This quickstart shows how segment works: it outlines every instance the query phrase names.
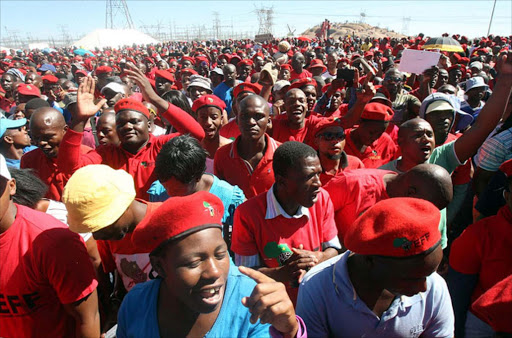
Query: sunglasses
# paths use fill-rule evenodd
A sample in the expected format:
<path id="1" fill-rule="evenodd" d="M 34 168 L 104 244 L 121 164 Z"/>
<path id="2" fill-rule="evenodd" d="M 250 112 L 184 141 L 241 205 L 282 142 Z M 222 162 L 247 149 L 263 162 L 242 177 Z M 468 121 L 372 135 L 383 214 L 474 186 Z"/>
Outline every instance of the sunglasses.
<path id="1" fill-rule="evenodd" d="M 385 77 L 385 80 L 390 81 L 397 82 L 401 82 L 404 80 L 400 77 Z"/>
<path id="2" fill-rule="evenodd" d="M 338 140 L 344 140 L 345 138 L 345 133 L 343 132 L 334 133 L 332 132 L 328 132 L 319 135 L 317 135 L 327 141 Z"/>

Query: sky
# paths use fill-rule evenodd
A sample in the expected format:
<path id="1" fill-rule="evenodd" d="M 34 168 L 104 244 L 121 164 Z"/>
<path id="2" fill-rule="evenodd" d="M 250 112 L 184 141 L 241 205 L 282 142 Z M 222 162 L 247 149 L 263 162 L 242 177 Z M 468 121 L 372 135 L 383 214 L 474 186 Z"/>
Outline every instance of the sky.
<path id="1" fill-rule="evenodd" d="M 458 33 L 471 37 L 487 35 L 494 0 L 438 1 L 383 1 L 245 1 L 144 1 L 128 0 L 127 4 L 134 24 L 140 31 L 145 31 L 144 26 L 161 25 L 161 32 L 178 34 L 187 31 L 192 36 L 213 31 L 215 12 L 218 13 L 221 35 L 258 34 L 259 22 L 255 12 L 257 8 L 273 8 L 274 12 L 273 32 L 275 36 L 285 36 L 289 32 L 288 25 L 297 37 L 305 30 L 328 19 L 332 22 L 358 22 L 361 18 L 361 13 L 365 14 L 364 22 L 409 35 L 415 35 L 421 32 L 429 36 L 438 36 L 446 32 L 451 34 Z M 14 33 L 22 39 L 29 37 L 60 39 L 65 31 L 71 38 L 78 38 L 95 29 L 105 28 L 106 1 L 88 1 L 76 0 L 46 1 L 0 0 L 0 42 Z M 512 35 L 512 0 L 497 0 L 490 33 L 502 35 Z M 124 21 L 120 16 L 116 16 L 116 22 L 123 25 Z M 153 32 L 157 29 L 145 27 Z"/>

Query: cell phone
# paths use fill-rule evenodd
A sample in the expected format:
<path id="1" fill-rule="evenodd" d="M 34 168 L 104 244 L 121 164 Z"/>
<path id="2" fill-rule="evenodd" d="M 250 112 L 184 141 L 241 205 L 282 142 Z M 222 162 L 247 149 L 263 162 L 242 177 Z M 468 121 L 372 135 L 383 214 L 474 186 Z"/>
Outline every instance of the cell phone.
<path id="1" fill-rule="evenodd" d="M 354 77 L 354 73 L 355 73 L 354 69 L 344 68 L 337 70 L 337 79 L 343 79 L 347 84 L 347 86 L 352 86 Z"/>

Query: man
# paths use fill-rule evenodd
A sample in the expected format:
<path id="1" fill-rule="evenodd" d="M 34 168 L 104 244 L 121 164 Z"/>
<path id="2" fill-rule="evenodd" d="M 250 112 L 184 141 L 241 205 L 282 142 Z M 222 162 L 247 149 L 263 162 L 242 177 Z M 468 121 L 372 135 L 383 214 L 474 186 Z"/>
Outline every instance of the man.
<path id="1" fill-rule="evenodd" d="M 322 185 L 326 185 L 330 180 L 332 178 L 343 173 L 346 170 L 364 168 L 364 165 L 359 158 L 351 155 L 347 155 L 344 150 L 345 144 L 345 133 L 343 128 L 341 127 L 340 120 L 336 118 L 327 118 L 317 125 L 314 134 L 315 140 L 315 144 L 318 150 L 318 156 L 322 167 L 322 171 L 320 178 Z"/>
<path id="2" fill-rule="evenodd" d="M 412 197 L 424 199 L 436 205 L 440 210 L 444 208 L 452 201 L 453 189 L 449 173 L 440 166 L 432 164 L 421 164 L 404 173 L 398 174 L 392 171 L 373 169 L 362 169 L 346 172 L 342 175 L 336 176 L 329 181 L 325 188 L 329 193 L 333 202 L 336 223 L 340 240 L 343 244 L 344 237 L 356 218 L 377 202 L 384 199 L 396 197 Z M 443 245 L 446 246 L 447 240 L 444 234 Z M 446 228 L 440 229 L 441 233 L 446 234 Z"/>
<path id="3" fill-rule="evenodd" d="M 248 59 L 245 59 L 238 62 L 237 67 L 238 80 L 241 82 L 249 82 L 249 77 L 251 74 L 253 65 L 253 61 Z"/>
<path id="4" fill-rule="evenodd" d="M 441 68 L 439 70 L 437 81 L 434 87 L 434 89 L 439 90 L 439 88 L 447 84 L 448 84 L 448 79 L 449 77 L 447 69 Z"/>
<path id="5" fill-rule="evenodd" d="M 114 107 L 116 103 L 120 100 L 124 98 L 130 97 L 131 92 L 128 86 L 123 83 L 110 82 L 104 86 L 101 90 L 101 92 L 104 96 L 107 101 L 106 103 L 108 107 Z"/>
<path id="6" fill-rule="evenodd" d="M 291 61 L 291 66 L 292 70 L 290 74 L 290 79 L 282 78 L 284 80 L 289 80 L 291 83 L 294 80 L 306 78 L 311 78 L 312 77 L 312 73 L 305 69 L 304 68 L 305 64 L 306 66 L 306 61 L 304 55 L 301 53 L 295 53 L 292 58 Z"/>
<path id="7" fill-rule="evenodd" d="M 62 140 L 61 153 L 58 158 L 58 166 L 63 172 L 71 174 L 79 168 L 91 164 L 104 163 L 116 169 L 124 169 L 134 177 L 136 183 L 137 197 L 147 199 L 147 191 L 151 184 L 155 180 L 154 169 L 155 158 L 162 146 L 170 139 L 180 134 L 177 133 L 155 137 L 149 134 L 149 111 L 142 103 L 129 98 L 122 99 L 115 104 L 116 118 L 116 128 L 120 141 L 120 146 L 100 146 L 87 154 L 80 154 L 78 147 L 82 139 L 85 124 L 91 116 L 95 115 L 106 100 L 94 104 L 94 82 L 93 78 L 87 78 L 82 83 L 78 93 L 78 110 L 73 118 L 71 126 Z M 132 66 L 126 71 L 136 82 L 150 102 L 154 104 L 166 119 L 179 131 L 189 133 L 201 140 L 204 136 L 204 132 L 200 125 L 187 113 L 159 97 L 153 90 L 145 75 L 139 70 Z"/>
<path id="8" fill-rule="evenodd" d="M 224 81 L 216 87 L 213 93 L 215 95 L 222 99 L 226 105 L 226 110 L 229 115 L 231 113 L 233 97 L 231 93 L 231 88 L 234 88 L 238 84 L 237 77 L 236 67 L 231 64 L 226 64 L 223 68 Z"/>
<path id="9" fill-rule="evenodd" d="M 38 148 L 25 154 L 21 159 L 20 168 L 32 168 L 35 174 L 49 187 L 45 197 L 53 200 L 60 201 L 63 189 L 70 175 L 65 173 L 58 168 L 57 163 L 57 158 L 60 150 L 60 146 L 64 135 L 68 129 L 63 116 L 60 112 L 53 108 L 47 107 L 38 108 L 32 115 L 29 124 L 31 137 L 33 142 Z M 82 145 L 80 141 L 77 145 L 77 151 L 80 153 L 86 153 L 91 150 L 89 147 Z"/>
<path id="10" fill-rule="evenodd" d="M 33 85 L 39 89 L 41 91 L 43 86 L 42 77 L 36 73 L 34 72 L 30 72 L 26 74 L 25 79 L 25 84 Z"/>
<path id="11" fill-rule="evenodd" d="M 468 99 L 461 103 L 461 110 L 471 115 L 476 120 L 482 108 L 484 107 L 485 103 L 482 99 L 483 99 L 488 88 L 488 85 L 486 85 L 483 78 L 479 76 L 470 78 L 466 82 L 465 93 Z"/>
<path id="12" fill-rule="evenodd" d="M 160 96 L 166 92 L 172 89 L 175 82 L 175 79 L 174 74 L 166 70 L 156 70 L 155 75 L 155 86 L 157 94 Z"/>
<path id="13" fill-rule="evenodd" d="M 125 290 L 129 291 L 135 284 L 145 282 L 151 269 L 148 252 L 139 249 L 132 244 L 131 236 L 137 225 L 147 221 L 151 214 L 162 204 L 148 202 L 135 198 L 135 190 L 133 178 L 123 170 L 115 170 L 105 165 L 90 165 L 76 171 L 71 177 L 65 187 L 62 198 L 68 212 L 68 224 L 71 231 L 78 233 L 92 233 L 93 237 L 97 240 L 98 250 L 100 254 L 104 272 L 108 274 L 117 270 L 121 278 Z"/>
<path id="14" fill-rule="evenodd" d="M 187 88 L 188 94 L 193 103 L 203 95 L 212 94 L 211 83 L 211 79 L 198 75 L 192 75 L 190 78 L 190 82 Z"/>
<path id="15" fill-rule="evenodd" d="M 17 105 L 21 104 L 26 103 L 32 99 L 41 97 L 41 94 L 39 90 L 36 86 L 21 83 L 16 86 L 15 95 L 15 101 Z"/>
<path id="16" fill-rule="evenodd" d="M 389 135 L 385 132 L 389 124 L 393 117 L 393 110 L 387 105 L 377 102 L 372 102 L 367 104 L 364 108 L 359 126 L 346 132 L 346 146 L 345 150 L 347 154 L 358 157 L 362 162 L 366 168 L 377 168 L 395 158 L 397 150 L 394 142 Z"/>
<path id="17" fill-rule="evenodd" d="M 100 322 L 98 310 L 98 300 L 96 290 L 97 282 L 94 271 L 83 241 L 80 236 L 69 231 L 67 226 L 49 215 L 14 203 L 13 196 L 16 191 L 16 181 L 11 178 L 3 157 L 0 154 L 0 206 L 2 217 L 0 221 L 0 248 L 2 248 L 2 267 L 0 271 L 0 335 L 7 337 L 32 337 L 36 336 L 69 337 L 98 337 L 100 333 Z"/>
<path id="18" fill-rule="evenodd" d="M 240 110 L 238 118 L 238 122 L 241 134 L 236 138 L 234 142 L 223 147 L 217 150 L 214 160 L 214 173 L 217 177 L 241 188 L 247 198 L 253 197 L 269 189 L 274 181 L 272 166 L 272 160 L 279 143 L 266 134 L 267 127 L 270 122 L 269 111 L 269 107 L 266 101 L 258 95 L 249 95 L 240 102 Z"/>
<path id="19" fill-rule="evenodd" d="M 383 83 L 383 88 L 385 88 L 389 94 L 389 99 L 391 100 L 394 113 L 392 123 L 399 125 L 407 120 L 418 116 L 419 110 L 421 103 L 415 96 L 409 94 L 403 89 L 403 85 L 405 77 L 397 68 L 392 68 L 386 71 Z"/>
<path id="20" fill-rule="evenodd" d="M 322 78 L 325 80 L 329 79 L 333 80 L 336 79 L 337 73 L 337 69 L 338 57 L 339 59 L 337 52 L 333 51 L 328 54 L 327 59 L 327 70 L 322 74 Z"/>
<path id="21" fill-rule="evenodd" d="M 440 234 L 437 228 L 440 216 L 437 207 L 427 201 L 411 198 L 392 198 L 378 203 L 372 207 L 357 220 L 346 235 L 346 246 L 350 251 L 327 261 L 315 267 L 307 273 L 301 284 L 297 306 L 297 312 L 304 320 L 307 326 L 309 335 L 315 337 L 361 337 L 365 336 L 408 337 L 454 337 L 454 317 L 449 294 L 445 281 L 435 272 L 442 259 L 442 252 L 440 244 Z"/>
<path id="22" fill-rule="evenodd" d="M 322 169 L 315 150 L 309 146 L 299 142 L 290 141 L 283 144 L 275 151 L 273 165 L 275 182 L 269 190 L 247 201 L 236 210 L 233 228 L 232 249 L 235 254 L 235 264 L 256 268 L 271 278 L 286 284 L 291 299 L 295 303 L 297 295 L 297 286 L 305 272 L 315 265 L 337 255 L 341 247 L 334 222 L 332 205 L 328 193 L 321 188 L 320 176 Z"/>
<path id="23" fill-rule="evenodd" d="M 104 145 L 111 144 L 117 146 L 120 144 L 119 138 L 116 131 L 115 112 L 113 108 L 109 108 L 113 111 L 104 110 L 101 115 L 97 118 L 96 126 L 98 141 L 99 145 Z"/>
<path id="24" fill-rule="evenodd" d="M 28 151 L 35 149 L 35 147 L 31 147 L 31 143 L 30 138 L 26 129 L 27 120 L 24 118 L 16 120 L 12 120 L 3 118 L 5 119 L 0 119 L 0 152 L 4 157 L 8 167 L 20 168 L 21 157 Z"/>
<path id="25" fill-rule="evenodd" d="M 28 121 L 30 121 L 32 115 L 38 108 L 49 107 L 50 107 L 49 103 L 45 100 L 41 98 L 34 98 L 32 99 L 26 103 L 25 107 L 24 114 Z"/>

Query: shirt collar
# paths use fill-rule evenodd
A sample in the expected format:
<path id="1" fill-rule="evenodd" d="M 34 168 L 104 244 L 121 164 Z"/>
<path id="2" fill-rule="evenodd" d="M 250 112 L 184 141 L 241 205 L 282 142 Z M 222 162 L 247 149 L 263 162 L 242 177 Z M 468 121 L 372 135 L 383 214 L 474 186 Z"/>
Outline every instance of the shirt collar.
<path id="1" fill-rule="evenodd" d="M 266 195 L 267 207 L 266 212 L 265 219 L 272 219 L 277 217 L 281 215 L 282 216 L 289 219 L 292 218 L 300 218 L 305 216 L 309 219 L 310 216 L 309 209 L 301 205 L 298 210 L 294 215 L 290 215 L 284 210 L 275 197 L 274 191 L 274 184 L 267 192 Z"/>

